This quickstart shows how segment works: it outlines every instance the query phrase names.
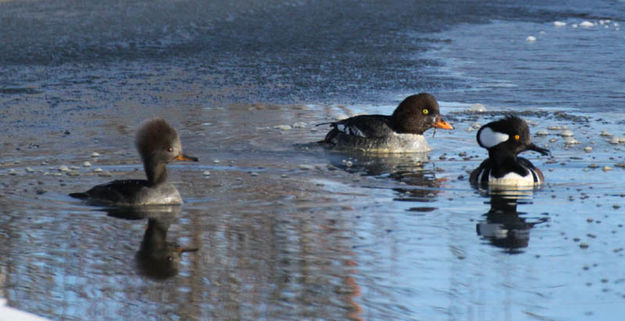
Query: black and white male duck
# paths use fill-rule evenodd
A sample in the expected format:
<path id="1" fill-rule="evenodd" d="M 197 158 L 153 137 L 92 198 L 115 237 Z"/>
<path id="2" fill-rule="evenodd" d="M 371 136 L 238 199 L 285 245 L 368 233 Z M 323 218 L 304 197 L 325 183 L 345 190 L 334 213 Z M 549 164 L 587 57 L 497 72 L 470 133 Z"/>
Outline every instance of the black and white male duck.
<path id="1" fill-rule="evenodd" d="M 488 150 L 489 158 L 483 161 L 478 168 L 472 171 L 470 178 L 471 184 L 488 185 L 519 186 L 532 186 L 542 184 L 544 180 L 543 173 L 528 160 L 517 155 L 523 151 L 532 150 L 544 155 L 550 155 L 549 150 L 537 146 L 530 141 L 530 132 L 527 123 L 521 118 L 514 116 L 509 116 L 502 119 L 484 125 L 477 131 L 477 141 L 480 146 Z"/>
<path id="2" fill-rule="evenodd" d="M 439 109 L 439 105 L 434 96 L 427 93 L 412 95 L 404 99 L 395 110 L 392 115 L 360 115 L 334 122 L 328 123 L 332 128 L 320 143 L 329 147 L 340 149 L 353 149 L 368 152 L 395 153 L 416 152 L 426 152 L 431 150 L 422 133 L 431 128 L 454 129 L 451 125 L 442 119 Z"/>
<path id="3" fill-rule="evenodd" d="M 166 165 L 172 161 L 178 160 L 183 161 L 198 161 L 197 158 L 183 154 L 181 143 L 176 130 L 163 119 L 157 118 L 143 121 L 136 135 L 136 147 L 142 159 L 147 180 L 132 179 L 118 180 L 95 186 L 85 192 L 68 194 L 72 197 L 82 199 L 94 204 L 125 206 L 158 205 L 176 205 L 182 203 L 182 199 L 176 187 L 167 181 L 167 174 Z"/>

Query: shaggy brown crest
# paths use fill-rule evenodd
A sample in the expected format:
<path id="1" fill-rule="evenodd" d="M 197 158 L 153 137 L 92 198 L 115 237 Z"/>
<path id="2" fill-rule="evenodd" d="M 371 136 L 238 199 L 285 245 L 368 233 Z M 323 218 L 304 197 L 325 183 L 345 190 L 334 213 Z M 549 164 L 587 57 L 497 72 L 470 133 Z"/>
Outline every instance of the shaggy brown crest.
<path id="1" fill-rule="evenodd" d="M 176 145 L 180 144 L 176 130 L 172 127 L 164 120 L 160 118 L 155 118 L 144 121 L 137 132 L 135 144 L 138 151 L 141 156 L 142 160 L 144 160 L 149 157 L 152 152 L 166 150 L 170 147 L 175 147 L 173 146 L 167 146 L 173 143 Z"/>

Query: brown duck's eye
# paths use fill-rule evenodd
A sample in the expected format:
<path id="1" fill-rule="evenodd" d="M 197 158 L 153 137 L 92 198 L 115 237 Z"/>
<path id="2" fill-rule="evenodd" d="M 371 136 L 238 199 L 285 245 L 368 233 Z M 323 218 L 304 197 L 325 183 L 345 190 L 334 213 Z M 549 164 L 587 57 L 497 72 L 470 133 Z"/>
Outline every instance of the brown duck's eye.
<path id="1" fill-rule="evenodd" d="M 173 153 L 173 147 L 169 147 L 168 146 L 167 151 L 171 153 L 172 151 Z"/>
<path id="2" fill-rule="evenodd" d="M 422 112 L 424 115 L 428 115 L 429 114 L 429 110 L 427 109 L 423 109 Z"/>
<path id="3" fill-rule="evenodd" d="M 514 139 L 518 141 L 520 139 L 520 135 L 516 134 L 514 137 Z"/>

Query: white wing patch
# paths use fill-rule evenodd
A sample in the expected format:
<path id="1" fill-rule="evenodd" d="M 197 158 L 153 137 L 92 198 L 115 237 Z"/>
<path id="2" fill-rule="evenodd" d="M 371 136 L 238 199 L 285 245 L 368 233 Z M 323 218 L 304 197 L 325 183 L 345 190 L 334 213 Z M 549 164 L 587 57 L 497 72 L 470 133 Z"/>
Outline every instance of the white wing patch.
<path id="1" fill-rule="evenodd" d="M 361 137 L 366 138 L 367 136 L 359 129 L 355 126 L 353 126 L 342 124 L 340 124 L 340 123 L 336 125 L 336 129 L 348 135 L 358 136 Z"/>
<path id="2" fill-rule="evenodd" d="M 508 140 L 509 136 L 508 134 L 501 133 L 493 131 L 490 127 L 484 127 L 480 132 L 478 137 L 480 144 L 486 148 L 490 148 Z"/>

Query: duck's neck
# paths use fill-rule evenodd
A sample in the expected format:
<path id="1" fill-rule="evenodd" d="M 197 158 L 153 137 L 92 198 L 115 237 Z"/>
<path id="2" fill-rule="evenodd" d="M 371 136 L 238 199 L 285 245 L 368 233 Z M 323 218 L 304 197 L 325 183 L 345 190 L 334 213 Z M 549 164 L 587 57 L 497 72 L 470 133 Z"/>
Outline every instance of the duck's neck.
<path id="1" fill-rule="evenodd" d="M 167 180 L 167 175 L 166 164 L 162 162 L 156 162 L 152 160 L 148 159 L 144 163 L 144 168 L 148 181 L 154 185 L 161 184 Z"/>
<path id="2" fill-rule="evenodd" d="M 149 253 L 153 253 L 160 250 L 166 249 L 167 244 L 166 240 L 169 224 L 164 223 L 160 220 L 151 218 L 148 222 L 148 226 L 146 231 L 141 245 L 141 249 Z"/>

